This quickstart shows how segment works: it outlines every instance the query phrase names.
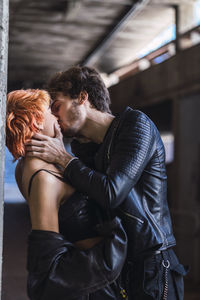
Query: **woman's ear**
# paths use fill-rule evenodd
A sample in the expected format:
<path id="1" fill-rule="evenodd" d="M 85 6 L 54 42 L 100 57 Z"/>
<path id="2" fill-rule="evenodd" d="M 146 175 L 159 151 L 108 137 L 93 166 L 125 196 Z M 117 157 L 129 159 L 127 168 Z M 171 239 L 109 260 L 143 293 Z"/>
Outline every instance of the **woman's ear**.
<path id="1" fill-rule="evenodd" d="M 81 104 L 86 103 L 84 102 L 88 100 L 88 93 L 85 91 L 81 91 L 78 98 L 79 104 Z"/>

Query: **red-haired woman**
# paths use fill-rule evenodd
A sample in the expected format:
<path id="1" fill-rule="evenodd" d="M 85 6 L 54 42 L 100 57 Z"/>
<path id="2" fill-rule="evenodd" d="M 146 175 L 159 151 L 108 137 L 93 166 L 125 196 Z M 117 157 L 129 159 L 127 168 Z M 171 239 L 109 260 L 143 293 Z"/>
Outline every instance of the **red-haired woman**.
<path id="1" fill-rule="evenodd" d="M 36 158 L 29 158 L 25 156 L 25 142 L 32 137 L 35 132 L 40 132 L 51 137 L 55 137 L 55 126 L 58 126 L 56 117 L 50 112 L 50 96 L 45 90 L 36 90 L 18 90 L 9 93 L 7 101 L 6 130 L 6 144 L 15 160 L 19 160 L 16 169 L 16 181 L 21 192 L 28 203 L 30 211 L 32 230 L 28 239 L 28 294 L 31 300 L 41 300 L 88 299 L 90 293 L 90 299 L 119 299 L 120 291 L 119 280 L 116 281 L 122 269 L 126 254 L 126 236 L 120 224 L 119 219 L 97 225 L 99 211 L 81 194 L 77 192 L 66 182 L 57 166 Z"/>

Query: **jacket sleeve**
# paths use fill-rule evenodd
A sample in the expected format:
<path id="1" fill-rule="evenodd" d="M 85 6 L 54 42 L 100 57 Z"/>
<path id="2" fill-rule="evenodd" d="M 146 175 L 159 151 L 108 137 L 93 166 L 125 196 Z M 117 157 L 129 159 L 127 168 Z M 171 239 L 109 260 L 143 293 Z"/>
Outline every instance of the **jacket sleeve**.
<path id="1" fill-rule="evenodd" d="M 27 262 L 28 276 L 28 282 L 27 287 L 28 291 L 28 295 L 31 300 L 53 300 L 57 299 L 61 300 L 72 299 L 94 292 L 104 287 L 117 279 L 121 271 L 125 260 L 127 249 L 127 239 L 124 231 L 118 218 L 101 225 L 97 229 L 104 238 L 100 243 L 89 249 L 84 251 L 79 250 L 71 243 L 64 239 L 62 235 L 51 231 L 33 230 L 29 236 L 28 243 L 28 258 Z"/>
<path id="2" fill-rule="evenodd" d="M 114 149 L 110 158 L 110 162 L 105 175 L 88 167 L 78 159 L 73 160 L 67 167 L 64 172 L 64 175 L 78 191 L 85 193 L 89 198 L 93 199 L 106 209 L 115 208 L 121 204 L 135 184 L 137 183 L 145 167 L 151 158 L 153 150 L 152 147 L 154 139 L 152 123 L 146 115 L 136 110 L 136 116 L 131 120 L 126 121 L 123 127 L 119 131 L 115 137 L 114 145 Z"/>
<path id="3" fill-rule="evenodd" d="M 84 143 L 80 143 L 79 141 L 75 140 L 74 139 L 71 143 L 71 147 L 72 153 L 76 156 L 86 165 L 91 168 L 95 168 L 94 158 L 100 146 L 101 145 L 96 144 L 92 142 Z"/>

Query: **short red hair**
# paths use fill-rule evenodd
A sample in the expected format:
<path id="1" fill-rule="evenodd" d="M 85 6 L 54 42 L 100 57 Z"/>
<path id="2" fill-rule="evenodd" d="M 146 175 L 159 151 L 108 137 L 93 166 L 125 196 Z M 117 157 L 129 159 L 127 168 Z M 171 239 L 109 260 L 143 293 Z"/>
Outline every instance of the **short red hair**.
<path id="1" fill-rule="evenodd" d="M 26 140 L 32 138 L 33 134 L 39 130 L 37 126 L 43 122 L 43 113 L 45 105 L 50 105 L 50 96 L 47 91 L 43 90 L 35 89 L 31 89 L 23 90 L 24 89 L 10 92 L 7 97 L 7 102 L 6 125 L 6 145 L 16 161 L 20 157 L 25 155 L 25 144 Z"/>

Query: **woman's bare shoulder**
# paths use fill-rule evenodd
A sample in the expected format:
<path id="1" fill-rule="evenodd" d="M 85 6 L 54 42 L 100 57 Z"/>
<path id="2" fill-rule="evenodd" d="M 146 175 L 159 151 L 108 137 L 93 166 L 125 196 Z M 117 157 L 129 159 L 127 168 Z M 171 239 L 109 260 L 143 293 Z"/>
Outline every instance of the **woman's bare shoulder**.
<path id="1" fill-rule="evenodd" d="M 54 192 L 55 195 L 55 192 L 59 192 L 60 189 L 63 183 L 59 181 L 56 177 L 43 169 L 41 169 L 33 171 L 29 181 L 29 184 L 31 184 L 30 189 L 30 193 L 32 193 L 32 191 L 38 191 L 42 192 L 43 190 L 47 194 Z M 31 183 L 30 181 L 31 179 Z"/>
<path id="2" fill-rule="evenodd" d="M 19 159 L 16 166 L 15 171 L 15 177 L 20 178 L 20 177 L 22 173 L 23 162 L 22 159 Z"/>
<path id="3" fill-rule="evenodd" d="M 58 181 L 57 183 L 55 178 L 49 173 L 42 170 L 37 170 L 40 171 L 34 174 L 36 174 L 33 178 L 31 185 L 30 193 L 28 197 L 28 202 L 30 210 L 31 220 L 33 230 L 34 229 L 49 230 L 58 232 L 58 214 L 60 194 L 60 186 Z"/>
<path id="4" fill-rule="evenodd" d="M 59 204 L 62 200 L 64 196 L 68 198 L 74 191 L 74 189 L 69 185 L 65 183 L 59 179 L 53 174 L 48 172 L 48 170 L 39 170 L 34 177 L 31 184 L 31 188 L 30 191 L 32 195 L 32 198 L 42 199 L 43 202 L 45 198 L 46 199 L 52 199 L 52 198 L 56 199 Z"/>
<path id="5" fill-rule="evenodd" d="M 58 202 L 63 201 L 63 197 L 66 199 L 73 194 L 74 190 L 69 184 L 63 182 L 62 177 L 62 173 L 53 165 L 49 164 L 45 165 L 38 161 L 34 160 L 29 161 L 22 159 L 20 159 L 17 164 L 15 171 L 15 175 L 16 181 L 20 191 L 26 200 L 29 202 L 29 200 L 37 198 L 39 200 L 42 196 L 43 200 L 47 198 L 52 198 L 52 196 L 57 199 Z"/>

